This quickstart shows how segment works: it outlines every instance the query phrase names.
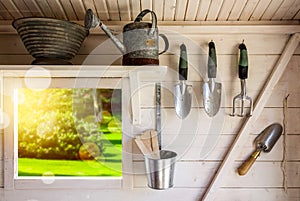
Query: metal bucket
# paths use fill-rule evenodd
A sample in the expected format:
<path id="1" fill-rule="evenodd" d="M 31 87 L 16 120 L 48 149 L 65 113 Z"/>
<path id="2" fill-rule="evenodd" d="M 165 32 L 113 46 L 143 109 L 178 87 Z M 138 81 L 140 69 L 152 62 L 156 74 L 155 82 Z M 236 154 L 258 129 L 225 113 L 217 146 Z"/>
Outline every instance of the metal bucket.
<path id="1" fill-rule="evenodd" d="M 177 154 L 174 152 L 165 150 L 161 150 L 160 153 L 160 159 L 154 159 L 150 157 L 152 156 L 145 156 L 145 162 L 147 175 L 148 185 L 150 188 L 155 189 L 161 190 L 166 189 L 173 187 L 173 183 L 174 173 L 176 158 Z"/>

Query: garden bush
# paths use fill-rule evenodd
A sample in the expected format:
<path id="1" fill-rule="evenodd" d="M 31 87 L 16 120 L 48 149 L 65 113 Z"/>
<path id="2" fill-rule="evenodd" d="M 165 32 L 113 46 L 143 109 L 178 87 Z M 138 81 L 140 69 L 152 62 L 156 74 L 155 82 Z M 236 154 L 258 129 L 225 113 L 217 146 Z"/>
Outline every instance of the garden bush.
<path id="1" fill-rule="evenodd" d="M 49 89 L 41 91 L 34 91 L 27 89 L 23 89 L 19 91 L 23 98 L 23 101 L 19 103 L 18 110 L 19 119 L 18 120 L 18 151 L 19 157 L 49 159 L 57 159 L 72 160 L 79 159 L 79 150 L 82 144 L 89 142 L 93 143 L 98 146 L 101 154 L 103 152 L 103 148 L 101 142 L 101 124 L 97 122 L 88 120 L 86 119 L 93 119 L 90 114 L 93 114 L 93 100 L 91 94 L 91 89 Z"/>

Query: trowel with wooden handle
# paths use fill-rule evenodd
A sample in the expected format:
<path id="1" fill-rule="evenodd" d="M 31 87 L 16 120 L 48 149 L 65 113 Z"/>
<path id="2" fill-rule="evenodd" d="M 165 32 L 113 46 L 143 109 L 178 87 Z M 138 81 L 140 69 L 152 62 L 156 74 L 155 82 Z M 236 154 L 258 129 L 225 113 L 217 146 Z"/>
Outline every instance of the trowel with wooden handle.
<path id="1" fill-rule="evenodd" d="M 180 51 L 179 70 L 179 83 L 175 85 L 174 90 L 174 95 L 175 107 L 176 113 L 179 118 L 183 119 L 189 114 L 191 107 L 191 85 L 186 84 L 188 72 L 188 67 L 187 54 L 186 47 L 183 43 L 180 47 Z"/>
<path id="2" fill-rule="evenodd" d="M 283 129 L 281 125 L 277 123 L 276 123 L 269 126 L 262 131 L 256 138 L 254 142 L 256 145 L 256 149 L 251 155 L 238 169 L 238 174 L 241 175 L 245 175 L 249 170 L 258 157 L 260 155 L 261 151 L 266 152 L 270 152 L 273 147 L 278 140 L 282 133 Z"/>
<path id="3" fill-rule="evenodd" d="M 211 117 L 215 116 L 219 110 L 220 107 L 221 97 L 222 84 L 215 81 L 217 70 L 217 63 L 215 45 L 213 41 L 212 40 L 209 44 L 209 52 L 208 63 L 207 68 L 208 82 L 204 82 L 203 87 L 203 102 L 206 113 Z"/>

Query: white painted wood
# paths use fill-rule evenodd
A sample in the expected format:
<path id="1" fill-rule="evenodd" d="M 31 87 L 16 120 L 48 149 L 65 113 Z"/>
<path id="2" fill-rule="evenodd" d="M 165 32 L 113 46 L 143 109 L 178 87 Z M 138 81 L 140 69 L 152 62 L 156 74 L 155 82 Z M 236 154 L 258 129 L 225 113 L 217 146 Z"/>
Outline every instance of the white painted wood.
<path id="1" fill-rule="evenodd" d="M 140 0 L 130 0 L 131 14 L 131 18 L 133 21 L 136 17 L 141 11 L 141 4 Z"/>
<path id="2" fill-rule="evenodd" d="M 99 16 L 99 19 L 105 21 L 103 20 L 108 20 L 109 18 L 109 14 L 107 6 L 106 0 L 96 0 L 98 1 L 94 1 L 95 6 L 97 11 L 97 15 Z"/>
<path id="3" fill-rule="evenodd" d="M 172 135 L 166 139 L 175 138 L 173 139 L 179 141 L 164 141 L 164 145 L 174 147 L 182 142 L 179 140 L 185 140 L 188 142 L 183 144 L 182 148 L 188 148 L 180 151 L 188 151 L 186 150 L 191 147 L 184 147 L 188 143 L 193 143 L 195 139 L 196 135 L 217 135 L 212 139 L 217 139 L 211 144 L 214 145 L 217 141 L 219 136 L 225 134 L 235 135 L 239 131 L 241 122 L 242 124 L 244 119 L 240 118 L 233 118 L 227 114 L 224 113 L 224 108 L 221 108 L 218 114 L 218 118 L 209 118 L 205 112 L 203 108 L 192 108 L 190 114 L 184 121 L 175 116 L 175 112 L 174 108 L 162 108 L 162 115 L 163 135 Z M 275 122 L 282 122 L 282 111 L 279 109 L 269 108 L 264 110 L 259 119 L 252 130 L 247 132 L 252 133 L 257 134 L 261 132 L 266 126 Z M 155 127 L 155 121 L 154 108 L 142 108 L 142 116 L 141 123 L 137 129 L 135 134 L 141 133 L 145 130 L 151 129 Z M 288 133 L 295 135 L 299 134 L 298 125 L 293 125 L 289 124 Z M 198 159 L 202 159 L 205 157 L 202 153 L 198 153 Z M 298 111 L 290 111 L 294 114 L 298 114 Z M 179 145 L 178 150 L 179 151 L 181 150 Z M 213 129 L 218 131 L 212 132 Z M 185 137 L 189 139 L 181 139 Z M 233 110 L 230 108 L 230 112 Z M 200 143 L 199 146 L 203 146 Z M 212 150 L 215 147 L 211 147 Z"/>
<path id="4" fill-rule="evenodd" d="M 11 19 L 12 18 L 10 13 L 8 12 L 7 11 L 5 7 L 2 3 L 1 1 L 0 3 L 0 17 L 1 15 L 3 19 Z"/>
<path id="5" fill-rule="evenodd" d="M 134 71 L 141 72 L 140 78 L 144 81 L 149 81 L 153 80 L 156 81 L 162 78 L 157 76 L 162 76 L 165 74 L 167 67 L 165 66 L 147 66 L 147 68 L 142 68 L 138 66 L 77 66 L 75 65 L 71 67 L 69 66 L 60 66 L 58 69 L 58 66 L 44 65 L 41 67 L 36 67 L 35 65 L 29 66 L 31 65 L 13 65 L 15 66 L 0 65 L 0 69 L 5 71 L 3 76 L 14 77 L 24 77 L 25 75 L 28 77 L 60 77 L 74 78 L 75 77 L 89 77 L 91 78 L 96 77 L 113 78 L 115 77 L 120 78 L 125 77 L 129 77 L 129 73 Z M 27 75 L 29 70 L 34 74 Z M 44 72 L 45 70 L 50 73 L 45 74 Z"/>
<path id="6" fill-rule="evenodd" d="M 277 1 L 272 0 L 267 8 L 264 13 L 261 19 L 266 20 L 271 20 L 274 15 L 280 6 L 282 4 L 283 0 L 275 0 Z"/>
<path id="7" fill-rule="evenodd" d="M 42 0 L 35 0 L 38 5 L 41 9 L 44 14 L 45 17 L 54 18 L 55 18 L 55 16 L 52 10 L 48 8 L 50 8 L 50 4 L 49 6 L 48 1 Z"/>
<path id="8" fill-rule="evenodd" d="M 3 7 L 4 5 L 3 9 L 5 9 L 7 13 L 8 11 L 12 17 L 16 18 L 20 18 L 23 17 L 22 13 L 20 12 L 16 6 L 13 1 L 2 1 Z"/>
<path id="9" fill-rule="evenodd" d="M 240 16 L 241 12 L 242 14 L 242 9 L 243 9 L 246 3 L 246 0 L 236 0 L 234 5 L 228 18 L 228 20 L 238 20 Z"/>
<path id="10" fill-rule="evenodd" d="M 164 6 L 164 13 L 163 20 L 166 21 L 173 21 L 175 17 L 176 1 L 177 0 L 167 0 L 163 2 L 165 3 Z M 182 9 L 184 8 L 179 8 Z"/>
<path id="11" fill-rule="evenodd" d="M 193 134 L 187 133 L 168 133 L 164 132 L 162 138 L 163 136 L 163 143 L 168 149 L 176 152 L 180 161 L 186 161 L 184 162 L 204 160 L 207 162 L 219 161 L 221 162 L 223 158 L 226 151 L 230 146 L 231 143 L 235 136 L 235 134 L 225 134 L 224 132 L 215 137 L 216 140 L 214 148 L 208 151 L 209 154 L 205 157 L 201 156 L 201 152 L 208 147 L 204 143 L 210 136 L 209 134 L 205 134 L 197 133 Z M 298 149 L 300 137 L 296 134 L 288 134 L 287 137 L 287 151 L 288 161 L 297 162 L 300 158 L 300 154 Z M 279 140 L 274 147 L 271 152 L 267 153 L 262 153 L 260 157 L 256 161 L 272 162 L 276 161 L 281 162 L 283 158 L 283 135 Z M 245 160 L 255 149 L 255 145 L 253 144 L 255 137 L 257 137 L 258 133 L 250 132 L 248 136 L 246 136 L 247 140 L 242 149 L 237 156 L 236 160 L 241 161 Z M 133 148 L 133 160 L 137 162 L 143 160 L 143 156 L 141 152 L 138 147 L 134 143 Z M 258 126 L 260 131 L 267 126 L 262 123 Z M 268 117 L 270 118 L 269 122 L 277 122 L 275 118 Z M 280 112 L 276 114 L 282 115 Z M 266 113 L 268 110 L 263 112 Z"/>
<path id="12" fill-rule="evenodd" d="M 152 0 L 140 0 L 141 8 L 141 10 L 143 10 L 147 9 L 152 10 Z M 149 21 L 151 20 L 151 16 L 152 15 L 148 14 L 142 19 L 145 21 Z"/>
<path id="13" fill-rule="evenodd" d="M 187 6 L 187 8 L 185 12 L 186 12 L 185 15 L 185 20 L 188 21 L 194 21 L 196 18 L 197 12 L 199 8 L 198 9 L 199 5 L 199 0 L 189 0 Z"/>
<path id="14" fill-rule="evenodd" d="M 166 1 L 160 0 L 153 0 L 152 3 L 152 9 L 155 13 L 157 17 L 158 22 L 159 21 L 162 21 L 164 16 L 164 5 L 165 7 L 164 2 Z"/>
<path id="15" fill-rule="evenodd" d="M 251 15 L 256 7 L 257 4 L 259 0 L 248 0 L 240 16 L 239 20 L 247 21 L 249 20 Z"/>
<path id="16" fill-rule="evenodd" d="M 268 34 L 272 34 L 289 33 L 297 33 L 299 28 L 297 28 L 294 26 L 288 26 L 290 25 L 283 26 L 277 25 L 279 26 L 273 25 L 275 26 L 250 26 L 252 25 L 246 26 L 248 25 L 234 26 L 230 25 L 226 26 L 227 25 L 213 26 L 206 25 L 200 26 L 186 26 L 182 25 L 184 26 L 159 26 L 161 31 L 162 30 L 167 30 L 171 32 L 178 32 L 182 34 L 209 34 L 213 33 L 218 34 L 250 34 L 261 33 Z"/>
<path id="17" fill-rule="evenodd" d="M 299 70 L 299 60 L 298 56 L 293 56 L 291 60 L 288 65 L 288 68 L 283 75 L 279 81 L 277 85 L 273 91 L 272 97 L 273 98 L 268 101 L 268 106 L 273 107 L 278 107 L 282 106 L 282 102 L 283 98 L 290 94 L 289 98 L 288 99 L 288 106 L 291 107 L 299 107 L 300 89 L 300 83 L 298 82 Z"/>
<path id="18" fill-rule="evenodd" d="M 139 87 L 140 85 L 140 81 L 138 72 L 129 72 L 130 88 L 131 105 L 132 115 L 132 123 L 133 125 L 137 125 L 140 124 L 141 119 L 140 104 L 140 91 Z"/>
<path id="19" fill-rule="evenodd" d="M 177 0 L 176 3 L 175 19 L 175 21 L 184 21 L 186 12 L 187 5 L 187 1 L 189 0 Z"/>
<path id="20" fill-rule="evenodd" d="M 120 20 L 120 18 L 118 6 L 117 1 L 106 1 L 107 5 L 110 18 L 110 20 L 116 21 Z"/>
<path id="21" fill-rule="evenodd" d="M 220 167 L 208 187 L 208 188 L 204 194 L 203 199 L 206 200 L 211 200 L 214 196 L 214 194 L 221 185 L 220 183 L 221 181 L 220 179 L 229 168 L 230 164 L 233 160 L 236 151 L 243 142 L 242 138 L 246 133 L 246 131 L 250 128 L 251 124 L 255 122 L 256 119 L 263 109 L 264 106 L 271 94 L 270 92 L 275 86 L 282 74 L 287 64 L 299 43 L 299 34 L 294 34 L 289 41 L 281 56 L 278 61 L 270 75 L 270 77 L 262 89 L 260 94 L 256 101 L 255 101 L 253 113 L 252 117 L 247 117 L 231 147 L 227 153 Z"/>
<path id="22" fill-rule="evenodd" d="M 78 19 L 84 19 L 85 14 L 85 10 L 82 0 L 70 0 L 70 1 L 75 12 Z"/>
<path id="23" fill-rule="evenodd" d="M 106 189 L 104 188 L 113 189 L 120 189 L 122 186 L 122 179 L 118 178 L 113 178 L 105 179 L 107 178 L 95 179 L 84 178 L 78 179 L 66 179 L 63 177 L 51 178 L 35 177 L 37 178 L 25 179 L 17 179 L 14 181 L 15 185 L 14 186 L 15 189 L 27 190 L 34 189 L 56 189 L 60 188 L 69 189 L 84 189 L 82 188 L 91 189 Z"/>
<path id="24" fill-rule="evenodd" d="M 262 16 L 266 10 L 269 5 L 271 1 L 272 0 L 260 0 L 257 5 L 250 18 L 250 20 L 260 20 Z"/>
<path id="25" fill-rule="evenodd" d="M 14 96 L 9 96 L 7 95 L 12 95 L 11 89 L 18 84 L 17 82 L 13 82 L 5 80 L 3 75 L 3 83 L 4 90 L 2 95 L 4 99 L 3 100 L 3 109 L 4 113 L 9 115 L 9 122 L 10 122 L 7 127 L 3 128 L 4 130 L 4 142 L 2 146 L 3 146 L 4 152 L 4 158 L 3 162 L 4 172 L 3 183 L 4 189 L 8 189 L 10 190 L 14 189 L 14 168 L 15 170 L 14 161 L 14 138 L 13 134 L 14 126 L 14 121 L 12 117 L 10 116 L 13 116 L 13 104 L 12 97 Z M 4 87 L 8 84 L 9 87 Z M 5 94 L 6 96 L 3 95 Z"/>
<path id="26" fill-rule="evenodd" d="M 123 162 L 122 167 L 123 182 L 122 187 L 127 190 L 127 189 L 132 190 L 133 186 L 133 176 L 132 178 L 133 170 L 133 165 L 132 160 L 133 162 L 132 149 L 133 145 L 132 141 L 133 137 L 132 133 L 134 128 L 130 122 L 131 121 L 130 110 L 130 98 L 131 98 L 129 93 L 125 93 L 130 90 L 130 82 L 128 78 L 123 78 L 122 81 L 121 85 L 122 93 L 122 105 L 123 103 L 122 110 L 122 157 L 123 161 L 127 161 L 128 162 Z"/>
<path id="27" fill-rule="evenodd" d="M 230 14 L 232 9 L 235 2 L 235 0 L 224 0 L 223 3 L 223 4 L 220 10 L 219 14 L 217 18 L 217 20 L 222 21 L 226 21 L 228 19 L 229 15 Z"/>
<path id="28" fill-rule="evenodd" d="M 3 196 L 9 200 L 17 200 L 24 201 L 32 199 L 38 197 L 39 199 L 48 201 L 50 198 L 57 200 L 68 200 L 71 196 L 80 200 L 87 200 L 95 201 L 99 200 L 99 197 L 104 197 L 108 201 L 113 201 L 121 199 L 125 201 L 138 201 L 143 200 L 147 201 L 158 200 L 169 200 L 172 196 L 172 200 L 177 201 L 188 200 L 186 201 L 199 200 L 199 195 L 203 192 L 204 188 L 174 188 L 163 191 L 156 191 L 145 187 L 143 188 L 136 188 L 132 190 L 96 190 L 89 190 L 83 189 L 82 191 L 60 190 L 61 191 L 51 190 L 36 190 L 26 191 L 4 192 L 4 190 L 0 190 L 0 195 Z M 222 188 L 217 196 L 216 201 L 223 201 L 242 200 L 246 197 L 250 200 L 258 200 L 263 197 L 269 200 L 276 201 L 288 200 L 291 201 L 298 201 L 299 195 L 299 191 L 296 189 L 289 188 L 286 195 L 281 188 L 267 188 L 263 189 L 249 188 L 241 189 L 237 188 L 231 189 L 226 188 Z"/>
<path id="29" fill-rule="evenodd" d="M 66 19 L 71 21 L 72 20 L 78 20 L 77 16 L 76 15 L 72 6 L 71 1 L 58 1 L 61 3 L 62 9 L 61 9 L 64 13 L 66 17 Z"/>
<path id="30" fill-rule="evenodd" d="M 48 1 L 49 6 L 54 14 L 55 16 L 55 18 L 60 19 L 66 20 L 67 18 L 67 17 L 64 10 L 61 5 L 60 1 L 58 0 L 53 0 L 55 1 L 51 0 L 53 1 Z"/>
<path id="31" fill-rule="evenodd" d="M 282 19 L 286 20 L 287 19 L 293 19 L 295 15 L 296 15 L 300 8 L 300 2 L 299 0 L 295 0 L 293 4 L 292 5 L 285 14 Z"/>
<path id="32" fill-rule="evenodd" d="M 125 21 L 129 21 L 131 20 L 130 9 L 130 5 L 129 0 L 119 0 L 117 1 L 118 3 L 118 8 L 120 15 L 120 20 Z"/>
<path id="33" fill-rule="evenodd" d="M 206 19 L 209 9 L 209 7 L 211 3 L 211 1 L 209 0 L 205 1 L 207 0 L 201 0 L 199 4 L 198 11 L 197 13 L 196 20 L 199 20 L 204 21 Z"/>
<path id="34" fill-rule="evenodd" d="M 215 1 L 211 1 L 210 8 L 207 15 L 206 20 L 216 20 L 218 16 L 223 3 L 223 0 L 213 0 Z"/>
<path id="35" fill-rule="evenodd" d="M 236 188 L 231 189 L 223 188 L 224 189 L 220 189 L 220 191 L 216 197 L 216 200 L 231 201 L 236 199 L 238 200 L 242 200 L 246 198 L 250 200 L 259 200 L 263 198 L 263 199 L 275 201 L 280 201 L 284 200 L 295 201 L 299 198 L 299 191 L 295 190 L 296 191 L 290 191 L 290 188 L 286 194 L 283 189 L 279 188 L 260 189 L 260 190 L 256 188 L 251 189 L 251 188 L 246 189 Z"/>
<path id="36" fill-rule="evenodd" d="M 33 14 L 49 16 L 59 16 L 62 20 L 66 15 L 68 19 L 77 20 L 84 20 L 84 15 L 82 15 L 81 8 L 83 4 L 85 8 L 84 10 L 90 7 L 94 10 L 95 6 L 99 11 L 96 13 L 103 19 L 117 21 L 130 21 L 143 9 L 152 9 L 157 12 L 158 18 L 161 21 L 169 22 L 174 20 L 181 22 L 196 21 L 214 21 L 219 18 L 219 21 L 228 20 L 236 20 L 248 22 L 251 18 L 251 14 L 256 6 L 256 12 L 253 18 L 259 20 L 255 17 L 262 16 L 264 11 L 266 11 L 263 19 L 277 21 L 277 16 L 272 20 L 273 15 L 279 10 L 282 14 L 275 14 L 290 20 L 295 20 L 295 14 L 300 10 L 294 0 L 281 0 L 265 0 L 265 2 L 258 0 L 216 0 L 212 1 L 196 0 L 180 0 L 181 2 L 174 0 L 117 0 L 111 2 L 113 8 L 119 7 L 114 11 L 110 11 L 112 16 L 108 18 L 109 9 L 102 13 L 103 9 L 97 4 L 109 4 L 109 0 L 101 0 L 97 1 L 93 0 L 55 0 L 54 4 L 62 4 L 65 12 L 60 13 L 61 8 L 57 9 L 53 9 L 51 1 L 43 3 L 41 0 L 16 0 L 12 1 L 4 1 L 1 3 L 8 5 L 8 7 L 4 6 L 3 12 L 4 10 L 6 16 L 4 19 L 12 20 L 16 18 L 16 15 L 26 16 L 30 17 Z M 286 16 L 282 16 L 284 10 L 288 9 L 291 9 Z M 284 6 L 293 1 L 296 6 Z M 167 9 L 169 3 L 172 8 L 169 13 Z M 73 9 L 69 9 L 68 4 L 72 4 Z M 46 11 L 50 7 L 52 11 Z M 146 20 L 151 19 L 147 15 Z M 174 4 L 177 4 L 174 9 L 173 6 Z M 205 11 L 200 13 L 199 10 Z M 114 5 L 118 3 L 118 7 Z M 12 16 L 8 13 L 12 12 Z M 118 18 L 117 13 L 120 14 Z M 255 6 L 258 1 L 259 3 Z"/>
<path id="37" fill-rule="evenodd" d="M 279 20 L 283 19 L 284 16 L 293 4 L 296 1 L 294 0 L 284 0 L 278 9 L 275 13 L 273 17 L 272 16 L 272 20 Z"/>
<path id="38" fill-rule="evenodd" d="M 236 168 L 239 167 L 239 162 L 233 162 L 234 169 L 230 169 L 227 173 L 226 177 L 226 183 L 221 187 L 230 188 L 242 188 L 267 187 L 280 188 L 282 185 L 282 172 L 280 162 L 272 162 L 274 163 L 262 162 L 256 161 L 255 163 L 249 171 L 247 175 L 243 176 L 239 176 L 236 171 Z M 174 182 L 174 187 L 179 188 L 187 188 L 187 184 L 190 187 L 197 188 L 206 187 L 206 185 L 209 181 L 211 172 L 216 172 L 219 162 L 212 162 L 208 163 L 204 161 L 184 162 L 179 162 L 177 161 L 175 165 Z M 135 162 L 134 165 L 135 172 L 137 173 L 134 177 L 134 186 L 140 188 L 146 185 L 145 166 L 143 162 Z M 288 174 L 289 179 L 288 187 L 299 187 L 299 181 L 300 177 L 296 174 L 299 173 L 297 162 L 288 162 L 287 167 L 289 169 Z"/>
<path id="39" fill-rule="evenodd" d="M 43 14 L 41 10 L 37 4 L 36 1 L 24 1 L 24 2 L 28 8 L 29 8 L 31 13 L 32 13 L 32 16 L 41 17 L 43 16 Z M 74 20 L 77 20 L 75 17 Z"/>
<path id="40" fill-rule="evenodd" d="M 298 11 L 298 12 L 293 19 L 298 20 L 300 19 L 300 11 Z"/>
<path id="41" fill-rule="evenodd" d="M 27 6 L 23 0 L 15 0 L 13 1 L 19 11 L 21 12 L 24 17 L 30 17 L 32 16 L 31 9 L 32 8 L 27 7 Z"/>
<path id="42" fill-rule="evenodd" d="M 145 80 L 145 78 L 149 80 L 149 77 L 152 81 L 152 83 L 159 81 L 160 82 L 164 79 L 166 72 L 166 68 L 155 68 L 155 67 L 151 69 L 149 68 L 138 68 L 135 70 L 129 72 L 130 88 L 131 105 L 132 117 L 132 124 L 135 125 L 139 125 L 141 122 L 141 114 L 140 109 L 141 105 L 140 102 L 141 96 L 141 92 L 144 87 L 141 83 L 142 80 Z M 148 85 L 147 83 L 146 86 Z"/>

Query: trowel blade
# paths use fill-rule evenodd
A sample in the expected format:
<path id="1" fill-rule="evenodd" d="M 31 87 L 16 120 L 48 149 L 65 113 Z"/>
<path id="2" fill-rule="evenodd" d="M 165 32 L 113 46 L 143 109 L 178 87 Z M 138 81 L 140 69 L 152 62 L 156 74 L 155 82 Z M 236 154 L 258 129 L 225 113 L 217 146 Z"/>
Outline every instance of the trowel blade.
<path id="1" fill-rule="evenodd" d="M 174 86 L 174 91 L 175 109 L 177 114 L 179 118 L 183 119 L 189 114 L 191 107 L 191 98 L 192 100 L 191 93 L 191 85 L 188 85 L 184 82 L 186 81 L 182 81 Z"/>
<path id="2" fill-rule="evenodd" d="M 221 83 L 214 82 L 213 84 L 208 82 L 206 84 L 206 81 L 203 85 L 203 102 L 206 113 L 211 117 L 216 115 L 219 110 L 221 101 L 221 95 L 222 87 Z"/>
<path id="3" fill-rule="evenodd" d="M 274 123 L 265 128 L 255 139 L 254 142 L 256 144 L 257 148 L 265 152 L 270 152 L 273 147 L 280 137 L 282 133 L 283 129 L 283 127 L 278 123 Z"/>

